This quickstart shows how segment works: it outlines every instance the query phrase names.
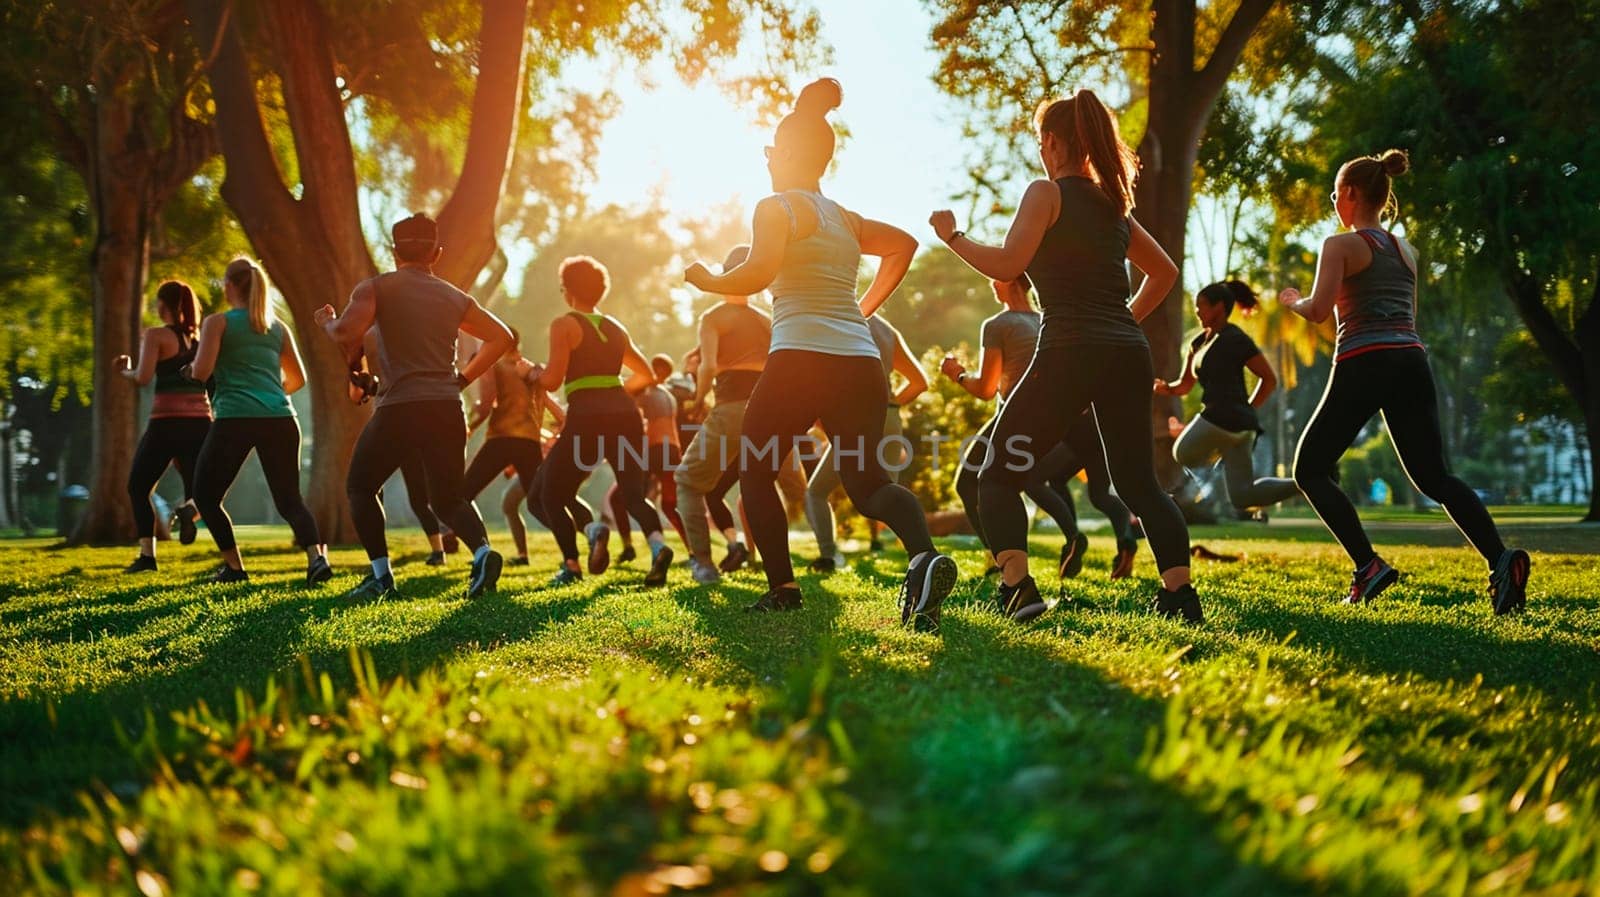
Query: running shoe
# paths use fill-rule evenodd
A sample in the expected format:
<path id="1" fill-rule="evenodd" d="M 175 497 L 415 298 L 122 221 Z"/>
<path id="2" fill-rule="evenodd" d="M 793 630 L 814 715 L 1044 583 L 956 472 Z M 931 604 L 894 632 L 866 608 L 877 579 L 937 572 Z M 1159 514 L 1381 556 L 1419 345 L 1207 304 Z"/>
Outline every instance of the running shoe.
<path id="1" fill-rule="evenodd" d="M 496 588 L 503 565 L 503 557 L 497 552 L 490 550 L 484 554 L 482 558 L 474 560 L 467 595 L 468 600 L 475 599 Z"/>
<path id="2" fill-rule="evenodd" d="M 360 583 L 345 593 L 341 600 L 349 602 L 374 602 L 399 597 L 392 574 L 377 577 L 369 570 Z"/>
<path id="3" fill-rule="evenodd" d="M 180 544 L 185 545 L 193 544 L 197 536 L 196 520 L 198 516 L 198 512 L 192 504 L 183 504 L 174 509 L 172 516 L 172 522 L 168 525 L 178 530 Z"/>
<path id="4" fill-rule="evenodd" d="M 1137 547 L 1137 541 L 1127 541 L 1119 542 L 1109 577 L 1113 580 L 1129 577 L 1132 573 Z"/>
<path id="5" fill-rule="evenodd" d="M 530 562 L 528 555 L 519 555 L 506 560 L 506 566 L 528 566 Z"/>
<path id="6" fill-rule="evenodd" d="M 652 558 L 650 569 L 644 580 L 644 584 L 648 586 L 660 586 L 666 584 L 670 567 L 674 554 L 670 548 L 664 545 L 657 550 Z"/>
<path id="7" fill-rule="evenodd" d="M 428 566 L 440 567 L 446 564 L 445 552 L 441 551 L 431 551 L 424 563 Z"/>
<path id="8" fill-rule="evenodd" d="M 936 630 L 940 623 L 942 603 L 957 581 L 957 569 L 954 560 L 933 550 L 922 552 L 910 562 L 900 591 L 901 625 L 914 624 L 918 629 Z"/>
<path id="9" fill-rule="evenodd" d="M 610 529 L 602 523 L 596 522 L 585 528 L 585 535 L 589 542 L 589 549 L 587 563 L 587 572 L 592 575 L 598 575 L 605 572 L 610 565 L 609 544 Z"/>
<path id="10" fill-rule="evenodd" d="M 1002 574 L 1001 568 L 995 564 L 991 564 L 985 571 L 983 575 L 985 579 L 997 577 Z"/>
<path id="11" fill-rule="evenodd" d="M 743 567 L 749 559 L 750 553 L 746 546 L 740 541 L 736 541 L 729 544 L 727 554 L 718 565 L 718 569 L 723 573 L 734 573 Z"/>
<path id="12" fill-rule="evenodd" d="M 152 556 L 141 554 L 123 570 L 123 574 L 133 574 L 145 572 L 154 572 L 158 569 L 156 558 Z"/>
<path id="13" fill-rule="evenodd" d="M 323 583 L 332 578 L 333 572 L 325 556 L 318 555 L 309 562 L 306 575 L 306 585 L 310 587 Z"/>
<path id="14" fill-rule="evenodd" d="M 691 557 L 690 562 L 690 570 L 693 581 L 699 584 L 712 584 L 720 582 L 722 575 L 716 566 L 710 562 Z"/>
<path id="15" fill-rule="evenodd" d="M 845 557 L 837 552 L 830 556 L 819 557 L 808 565 L 809 571 L 819 574 L 829 574 L 844 568 L 847 564 Z"/>
<path id="16" fill-rule="evenodd" d="M 884 549 L 884 544 L 879 538 L 872 538 L 869 542 L 869 551 L 873 553 L 881 553 Z"/>
<path id="17" fill-rule="evenodd" d="M 1203 622 L 1203 613 L 1198 596 L 1191 583 L 1173 591 L 1162 590 L 1151 602 L 1150 611 L 1164 617 L 1175 619 L 1181 618 L 1184 622 L 1198 624 Z"/>
<path id="18" fill-rule="evenodd" d="M 210 580 L 214 583 L 230 583 L 247 582 L 249 577 L 246 571 L 241 568 L 233 568 L 223 563 L 213 574 Z"/>
<path id="19" fill-rule="evenodd" d="M 1375 556 L 1366 566 L 1355 571 L 1344 603 L 1354 605 L 1372 601 L 1399 579 L 1400 573 L 1379 557 Z"/>
<path id="20" fill-rule="evenodd" d="M 1507 549 L 1489 572 L 1489 595 L 1496 615 L 1504 615 L 1521 611 L 1525 608 L 1525 591 L 1531 568 L 1531 559 L 1526 551 L 1519 549 Z"/>
<path id="21" fill-rule="evenodd" d="M 583 577 L 580 571 L 571 568 L 563 565 L 553 577 L 549 581 L 548 585 L 551 587 L 557 587 L 564 586 L 581 582 Z"/>
<path id="22" fill-rule="evenodd" d="M 1047 611 L 1048 607 L 1038 590 L 1034 579 L 1030 574 L 1014 586 L 1008 586 L 1002 583 L 999 590 L 998 598 L 1000 613 L 1017 623 L 1025 623 L 1037 618 Z"/>
<path id="23" fill-rule="evenodd" d="M 1064 579 L 1077 577 L 1081 572 L 1085 555 L 1089 542 L 1087 536 L 1080 531 L 1076 533 L 1064 543 L 1061 550 L 1058 570 L 1060 577 Z"/>
<path id="24" fill-rule="evenodd" d="M 772 589 L 755 602 L 744 609 L 749 613 L 762 613 L 798 610 L 802 608 L 803 604 L 802 594 L 798 588 L 790 587 Z"/>
<path id="25" fill-rule="evenodd" d="M 637 554 L 631 541 L 626 543 L 616 559 L 618 563 L 624 564 L 632 562 L 637 558 Z"/>

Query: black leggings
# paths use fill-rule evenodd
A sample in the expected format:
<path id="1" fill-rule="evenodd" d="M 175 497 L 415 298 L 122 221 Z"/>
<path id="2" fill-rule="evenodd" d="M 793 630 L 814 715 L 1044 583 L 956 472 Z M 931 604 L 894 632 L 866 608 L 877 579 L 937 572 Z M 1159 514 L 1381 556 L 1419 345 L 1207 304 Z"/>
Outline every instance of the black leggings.
<path id="1" fill-rule="evenodd" d="M 454 531 L 467 547 L 474 551 L 486 542 L 485 528 L 475 506 L 463 494 L 463 462 L 467 429 L 458 400 L 419 401 L 379 406 L 361 432 L 354 450 L 347 477 L 346 490 L 356 531 L 371 560 L 388 557 L 384 510 L 378 496 L 384 482 L 413 455 L 423 470 L 428 501 L 433 512 Z"/>
<path id="2" fill-rule="evenodd" d="M 643 447 L 644 425 L 636 405 L 621 389 L 578 392 L 569 403 L 567 420 L 544 465 L 540 496 L 548 524 L 566 560 L 577 560 L 576 524 L 568 508 L 582 483 L 602 460 L 611 466 L 628 512 L 647 536 L 662 531 L 661 517 L 646 498 L 646 469 L 638 455 Z"/>
<path id="3" fill-rule="evenodd" d="M 739 481 L 739 467 L 735 465 L 729 467 L 722 475 L 712 489 L 705 497 L 708 513 L 712 521 L 719 531 L 725 531 L 736 528 L 734 517 L 726 501 L 727 494 Z"/>
<path id="4" fill-rule="evenodd" d="M 979 476 L 980 515 L 993 552 L 1026 551 L 1027 519 L 1020 495 L 1041 460 L 1033 454 L 1042 446 L 1046 454 L 1065 438 L 1087 408 L 1093 408 L 1111 478 L 1124 502 L 1141 518 L 1160 571 L 1188 566 L 1188 532 L 1180 511 L 1159 484 L 1154 471 L 1151 414 L 1153 367 L 1147 347 L 1090 344 L 1038 350 L 1025 376 L 1008 399 L 993 433 L 996 458 Z"/>
<path id="5" fill-rule="evenodd" d="M 847 495 L 861 514 L 885 523 L 893 529 L 912 558 L 933 548 L 923 509 L 910 491 L 892 482 L 879 459 L 889 387 L 877 357 L 833 355 L 801 350 L 779 350 L 771 354 L 750 399 L 745 414 L 739 463 L 741 489 L 752 537 L 764 562 L 769 586 L 774 588 L 795 581 L 788 549 L 788 521 L 775 484 L 784 458 L 818 419 L 836 446 L 833 453 Z"/>
<path id="6" fill-rule="evenodd" d="M 529 511 L 540 524 L 553 532 L 553 528 L 540 498 L 549 465 L 541 465 L 531 480 L 531 488 L 526 491 L 526 500 Z M 568 502 L 566 508 L 576 530 L 582 530 L 596 519 L 593 510 L 575 491 Z"/>
<path id="7" fill-rule="evenodd" d="M 134 454 L 129 477 L 128 488 L 138 538 L 155 538 L 156 521 L 151 499 L 155 487 L 170 465 L 176 467 L 183 482 L 185 500 L 194 498 L 194 476 L 197 458 L 210 427 L 210 418 L 185 417 L 181 418 L 154 418 L 149 421 Z"/>
<path id="8" fill-rule="evenodd" d="M 440 521 L 430 505 L 426 476 L 419 454 L 412 452 L 401 462 L 400 471 L 407 493 L 407 498 L 409 505 L 425 534 L 431 537 L 440 534 L 442 529 Z"/>
<path id="9" fill-rule="evenodd" d="M 237 548 L 230 517 L 221 505 L 251 450 L 255 450 L 278 514 L 291 526 L 298 547 L 307 548 L 320 544 L 317 526 L 302 497 L 299 484 L 300 432 L 296 417 L 287 416 L 260 418 L 223 418 L 212 422 L 198 456 L 194 478 L 194 501 L 219 550 L 225 551 Z"/>
<path id="10" fill-rule="evenodd" d="M 1337 462 L 1374 414 L 1381 411 L 1396 452 L 1409 479 L 1419 492 L 1442 505 L 1463 534 L 1491 566 L 1506 549 L 1480 497 L 1450 472 L 1443 445 L 1434 382 L 1425 351 L 1419 348 L 1375 350 L 1335 363 L 1324 394 L 1298 445 L 1293 473 L 1296 484 L 1359 569 L 1376 556 L 1353 505 L 1334 479 Z"/>
<path id="11" fill-rule="evenodd" d="M 533 479 L 540 467 L 542 456 L 541 444 L 536 440 L 518 437 L 489 437 L 483 444 L 468 466 L 464 476 L 464 494 L 470 500 L 475 499 L 487 485 L 508 466 L 514 467 L 519 483 L 526 493 L 532 488 Z"/>
<path id="12" fill-rule="evenodd" d="M 1047 453 L 1040 463 L 1040 472 L 1049 489 L 1071 501 L 1067 482 L 1081 470 L 1086 472 L 1088 497 L 1092 505 L 1102 513 L 1110 524 L 1120 547 L 1134 543 L 1131 521 L 1131 513 L 1125 503 L 1113 492 L 1103 446 L 1094 417 L 1085 414 L 1068 432 L 1067 437 Z"/>

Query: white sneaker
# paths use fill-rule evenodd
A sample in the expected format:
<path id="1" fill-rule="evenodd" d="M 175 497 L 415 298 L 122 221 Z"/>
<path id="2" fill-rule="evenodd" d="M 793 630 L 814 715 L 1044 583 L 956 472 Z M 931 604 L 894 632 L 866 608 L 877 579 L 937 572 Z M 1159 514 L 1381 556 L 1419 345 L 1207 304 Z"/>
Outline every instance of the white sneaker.
<path id="1" fill-rule="evenodd" d="M 698 584 L 713 584 L 719 582 L 721 578 L 721 573 L 715 565 L 701 561 L 700 559 L 691 557 L 690 562 L 690 568 L 692 579 Z"/>

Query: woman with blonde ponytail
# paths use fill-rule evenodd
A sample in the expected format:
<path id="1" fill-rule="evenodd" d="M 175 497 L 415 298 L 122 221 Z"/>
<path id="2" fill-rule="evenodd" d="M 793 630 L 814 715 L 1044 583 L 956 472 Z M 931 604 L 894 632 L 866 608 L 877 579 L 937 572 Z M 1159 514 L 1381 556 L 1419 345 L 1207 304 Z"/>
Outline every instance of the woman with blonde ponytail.
<path id="1" fill-rule="evenodd" d="M 1142 522 L 1164 584 L 1150 606 L 1159 614 L 1200 623 L 1202 608 L 1190 581 L 1188 534 L 1182 515 L 1155 477 L 1151 420 L 1153 368 L 1148 344 L 1138 322 L 1156 310 L 1177 279 L 1178 267 L 1131 215 L 1137 171 L 1136 157 L 1121 139 L 1115 118 L 1091 91 L 1081 89 L 1072 97 L 1041 104 L 1034 117 L 1045 178 L 1028 185 L 1002 246 L 988 246 L 964 235 L 950 211 L 935 211 L 929 221 L 940 239 L 973 268 L 991 280 L 1010 281 L 1026 273 L 1035 286 L 1044 318 L 1033 361 L 996 421 L 988 459 L 978 477 L 979 515 L 1001 573 L 1000 610 L 1018 622 L 1034 619 L 1048 608 L 1028 570 L 1026 512 L 1020 496 L 1045 452 L 1059 443 L 1087 408 L 1093 410 L 1117 493 Z M 1127 268 L 1129 261 L 1145 275 L 1137 290 L 1131 290 Z"/>
<path id="2" fill-rule="evenodd" d="M 194 381 L 214 380 L 212 404 L 215 419 L 200 451 L 196 467 L 195 502 L 225 561 L 212 578 L 221 583 L 248 581 L 223 500 L 247 457 L 255 450 L 279 514 L 291 525 L 297 544 L 307 552 L 307 585 L 322 583 L 332 576 L 314 519 L 302 498 L 299 486 L 300 430 L 288 396 L 305 384 L 302 362 L 287 328 L 273 318 L 268 302 L 266 276 L 254 262 L 242 257 L 230 262 L 223 277 L 227 311 L 207 317 L 202 325 L 196 356 L 185 373 Z"/>
<path id="3" fill-rule="evenodd" d="M 1294 467 L 1294 481 L 1356 565 L 1345 601 L 1354 605 L 1372 600 L 1399 579 L 1399 572 L 1376 554 L 1362 527 L 1355 508 L 1334 478 L 1338 461 L 1375 413 L 1381 411 L 1396 451 L 1414 487 L 1441 505 L 1488 565 L 1489 595 L 1496 615 L 1522 610 L 1531 563 L 1527 551 L 1506 548 L 1492 519 L 1474 490 L 1450 473 L 1443 442 L 1434 383 L 1426 351 L 1416 329 L 1417 257 L 1415 249 L 1385 226 L 1399 211 L 1391 181 L 1409 170 L 1409 159 L 1402 150 L 1391 149 L 1380 154 L 1355 158 L 1340 167 L 1331 197 L 1342 232 L 1323 241 L 1311 294 L 1303 296 L 1294 286 L 1280 291 L 1279 303 L 1316 324 L 1333 317 L 1338 321 L 1333 369 L 1320 404 L 1301 436 Z"/>

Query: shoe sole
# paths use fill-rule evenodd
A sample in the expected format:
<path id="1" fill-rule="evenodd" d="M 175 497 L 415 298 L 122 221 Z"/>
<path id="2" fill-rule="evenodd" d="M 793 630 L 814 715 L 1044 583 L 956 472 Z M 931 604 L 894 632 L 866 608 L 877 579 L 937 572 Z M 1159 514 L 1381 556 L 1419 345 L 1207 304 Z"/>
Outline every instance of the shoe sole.
<path id="1" fill-rule="evenodd" d="M 673 559 L 673 551 L 669 548 L 663 547 L 652 563 L 651 569 L 646 576 L 644 582 L 646 586 L 658 586 L 666 584 L 671 563 Z"/>
<path id="2" fill-rule="evenodd" d="M 323 565 L 315 571 L 307 575 L 307 587 L 315 586 L 328 581 L 332 578 L 333 574 L 331 567 L 327 565 Z"/>
<path id="3" fill-rule="evenodd" d="M 749 556 L 748 549 L 737 556 L 731 553 L 726 557 L 717 565 L 718 569 L 721 573 L 730 574 L 736 572 L 740 569 L 747 563 Z"/>
<path id="4" fill-rule="evenodd" d="M 1060 578 L 1076 578 L 1081 572 L 1088 543 L 1088 538 L 1079 532 L 1069 544 L 1069 552 L 1062 557 L 1058 570 Z"/>
<path id="5" fill-rule="evenodd" d="M 1347 603 L 1356 604 L 1362 604 L 1369 603 L 1375 600 L 1385 591 L 1399 581 L 1400 574 L 1397 569 L 1389 567 L 1377 577 L 1372 582 L 1359 601 L 1351 601 L 1347 599 Z"/>
<path id="6" fill-rule="evenodd" d="M 610 532 L 608 527 L 601 525 L 597 530 L 597 536 L 592 542 L 587 564 L 588 574 L 597 575 L 604 573 L 610 565 L 610 560 L 608 543 Z"/>
<path id="7" fill-rule="evenodd" d="M 933 626 L 937 627 L 941 614 L 942 603 L 954 587 L 959 576 L 955 561 L 943 555 L 937 555 L 930 563 L 930 568 L 923 577 L 921 592 L 910 616 L 914 623 L 925 619 L 931 620 Z"/>
<path id="8" fill-rule="evenodd" d="M 487 592 L 495 590 L 503 567 L 503 558 L 498 552 L 490 551 L 483 560 L 483 568 L 470 586 L 467 596 L 468 600 L 480 597 Z"/>
<path id="9" fill-rule="evenodd" d="M 1007 614 L 1012 621 L 1019 623 L 1026 623 L 1036 619 L 1049 610 L 1049 605 L 1042 600 L 1028 604 Z"/>
<path id="10" fill-rule="evenodd" d="M 1496 615 L 1505 615 L 1525 609 L 1526 599 L 1526 586 L 1531 570 L 1531 558 L 1525 550 L 1515 549 L 1511 558 L 1510 597 L 1501 599 L 1494 608 Z"/>
<path id="11" fill-rule="evenodd" d="M 1109 577 L 1113 580 L 1124 578 L 1131 576 L 1136 556 L 1136 551 L 1129 551 L 1124 555 L 1119 553 Z"/>

